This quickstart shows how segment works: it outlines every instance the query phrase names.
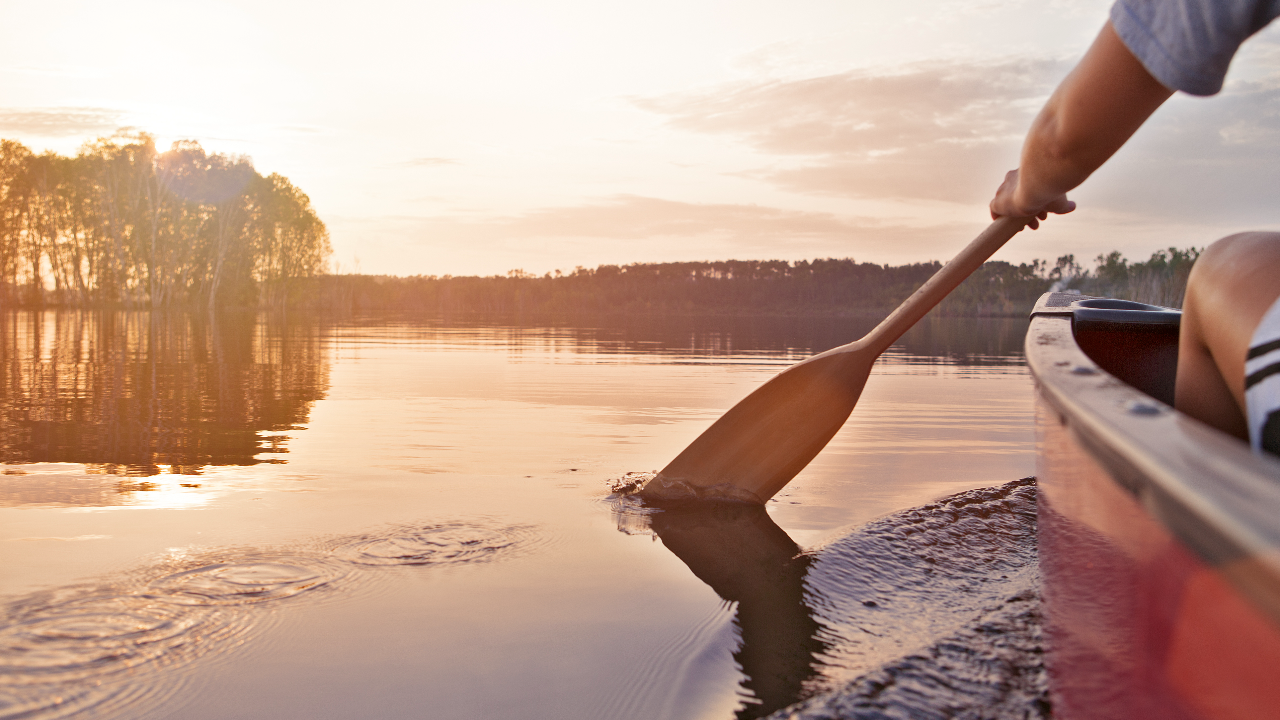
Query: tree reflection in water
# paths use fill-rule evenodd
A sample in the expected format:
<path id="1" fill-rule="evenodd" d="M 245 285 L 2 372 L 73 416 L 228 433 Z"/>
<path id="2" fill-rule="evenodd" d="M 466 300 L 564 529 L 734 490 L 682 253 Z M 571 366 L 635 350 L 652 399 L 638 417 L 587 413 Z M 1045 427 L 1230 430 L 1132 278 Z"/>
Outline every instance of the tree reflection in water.
<path id="1" fill-rule="evenodd" d="M 144 477 L 164 472 L 196 475 L 206 466 L 284 462 L 273 456 L 287 451 L 288 436 L 281 434 L 306 424 L 311 405 L 327 391 L 329 367 L 316 326 L 274 323 L 250 314 L 210 316 L 153 312 L 43 312 L 0 313 L 0 461 L 7 463 L 69 462 L 89 465 L 91 471 Z"/>
<path id="2" fill-rule="evenodd" d="M 749 698 L 736 716 L 741 719 L 762 717 L 797 701 L 804 693 L 806 683 L 818 675 L 819 656 L 828 646 L 819 636 L 822 630 L 806 600 L 804 582 L 811 558 L 770 518 L 763 506 L 734 503 L 691 503 L 668 507 L 647 517 L 650 527 L 666 546 L 725 601 L 738 603 L 735 620 L 742 641 L 733 656 L 746 677 L 741 683 Z"/>

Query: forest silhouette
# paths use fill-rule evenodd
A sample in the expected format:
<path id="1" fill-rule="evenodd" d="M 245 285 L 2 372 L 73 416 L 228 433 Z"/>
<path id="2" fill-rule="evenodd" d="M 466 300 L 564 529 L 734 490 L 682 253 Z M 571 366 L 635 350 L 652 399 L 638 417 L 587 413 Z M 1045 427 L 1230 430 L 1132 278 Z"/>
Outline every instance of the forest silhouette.
<path id="1" fill-rule="evenodd" d="M 882 316 L 907 298 L 942 266 L 937 262 L 893 266 L 857 262 L 848 258 L 801 261 L 726 261 L 606 265 L 538 276 L 518 270 L 493 277 L 328 275 L 305 279 L 305 289 L 295 295 L 297 307 L 315 311 L 345 314 L 403 313 L 444 317 L 469 314 L 510 316 L 675 315 Z M 1187 277 L 1199 250 L 1171 248 L 1154 253 L 1148 261 L 1129 262 L 1118 252 L 1097 256 L 1095 270 L 1085 270 L 1071 254 L 1060 257 L 1053 265 L 1040 259 L 1029 263 L 987 262 L 948 296 L 936 312 L 941 315 L 1003 317 L 1025 316 L 1041 294 L 1052 288 L 1180 307 Z"/>

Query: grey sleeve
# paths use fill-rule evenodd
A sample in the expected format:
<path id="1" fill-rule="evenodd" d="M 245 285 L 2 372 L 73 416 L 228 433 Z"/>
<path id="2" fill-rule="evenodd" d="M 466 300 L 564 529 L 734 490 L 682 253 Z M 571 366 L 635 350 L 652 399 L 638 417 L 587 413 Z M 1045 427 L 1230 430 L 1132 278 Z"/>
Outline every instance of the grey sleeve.
<path id="1" fill-rule="evenodd" d="M 1166 87 L 1196 95 L 1211 95 L 1220 91 L 1230 62 L 1240 45 L 1249 37 L 1263 28 L 1280 13 L 1280 0 L 1117 0 L 1110 11 L 1111 22 L 1119 37 L 1154 77 Z"/>

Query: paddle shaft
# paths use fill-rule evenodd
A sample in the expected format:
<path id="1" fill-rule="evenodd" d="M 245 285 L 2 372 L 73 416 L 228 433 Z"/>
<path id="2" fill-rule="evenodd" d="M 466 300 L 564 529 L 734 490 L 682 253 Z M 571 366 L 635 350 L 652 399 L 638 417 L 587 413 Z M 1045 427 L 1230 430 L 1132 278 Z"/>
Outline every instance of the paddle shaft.
<path id="1" fill-rule="evenodd" d="M 1004 217 L 993 222 L 985 230 L 861 340 L 858 344 L 870 349 L 877 357 L 884 352 L 908 330 L 985 262 L 1010 239 L 1025 227 L 1029 218 Z"/>

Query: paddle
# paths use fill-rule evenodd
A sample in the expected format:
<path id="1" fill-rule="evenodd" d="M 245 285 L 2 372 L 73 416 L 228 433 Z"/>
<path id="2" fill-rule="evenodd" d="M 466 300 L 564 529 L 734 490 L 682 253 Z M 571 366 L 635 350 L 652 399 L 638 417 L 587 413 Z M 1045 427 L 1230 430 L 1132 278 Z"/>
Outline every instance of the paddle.
<path id="1" fill-rule="evenodd" d="M 866 336 L 861 339 L 814 356 L 785 370 L 735 405 L 639 491 L 646 499 L 729 499 L 764 504 L 810 462 L 845 422 L 857 402 L 875 359 L 1029 222 L 1029 218 L 1001 218 L 993 223 Z"/>

